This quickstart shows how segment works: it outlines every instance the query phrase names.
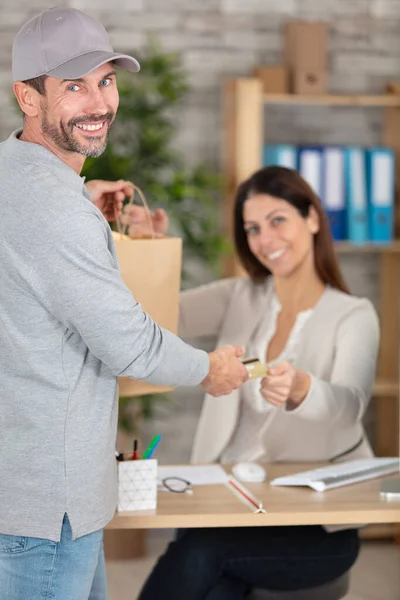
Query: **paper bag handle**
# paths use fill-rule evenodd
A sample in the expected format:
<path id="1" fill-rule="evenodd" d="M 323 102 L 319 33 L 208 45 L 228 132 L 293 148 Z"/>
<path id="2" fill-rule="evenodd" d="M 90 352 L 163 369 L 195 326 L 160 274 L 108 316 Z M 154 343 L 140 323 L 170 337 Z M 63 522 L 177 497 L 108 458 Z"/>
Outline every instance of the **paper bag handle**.
<path id="1" fill-rule="evenodd" d="M 142 202 L 144 207 L 147 220 L 151 234 L 150 236 L 153 240 L 155 238 L 155 234 L 152 222 L 151 215 L 146 199 L 141 189 L 131 182 L 129 181 L 125 181 L 126 185 L 132 188 L 132 192 L 130 200 L 126 207 L 133 206 L 135 197 L 135 192 L 137 192 Z M 118 231 L 121 236 L 121 239 L 124 234 L 123 227 L 120 219 L 116 219 L 116 223 Z"/>

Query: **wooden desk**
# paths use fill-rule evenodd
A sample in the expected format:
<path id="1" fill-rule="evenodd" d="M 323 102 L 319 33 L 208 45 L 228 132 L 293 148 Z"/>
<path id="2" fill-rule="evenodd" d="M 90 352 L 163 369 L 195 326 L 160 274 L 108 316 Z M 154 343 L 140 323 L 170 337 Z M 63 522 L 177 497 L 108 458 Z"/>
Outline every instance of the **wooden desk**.
<path id="1" fill-rule="evenodd" d="M 263 503 L 267 514 L 254 514 L 231 493 L 224 485 L 195 487 L 193 495 L 162 492 L 158 494 L 158 506 L 156 511 L 149 511 L 117 513 L 107 528 L 114 529 L 129 529 L 260 526 L 285 525 L 307 525 L 318 524 L 323 525 L 389 523 L 400 523 L 400 502 L 391 502 L 380 498 L 379 492 L 383 477 L 358 484 L 354 484 L 321 493 L 308 488 L 272 487 L 267 482 L 262 484 L 245 484 Z M 269 480 L 276 477 L 315 467 L 308 464 L 272 465 L 267 466 Z"/>

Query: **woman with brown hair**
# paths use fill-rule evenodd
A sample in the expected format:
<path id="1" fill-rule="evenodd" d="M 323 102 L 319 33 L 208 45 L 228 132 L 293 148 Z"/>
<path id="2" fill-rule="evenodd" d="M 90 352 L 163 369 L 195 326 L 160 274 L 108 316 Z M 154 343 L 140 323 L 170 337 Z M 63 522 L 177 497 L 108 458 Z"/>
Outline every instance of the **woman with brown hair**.
<path id="1" fill-rule="evenodd" d="M 205 398 L 193 448 L 193 462 L 283 461 L 288 462 L 334 461 L 372 456 L 363 430 L 362 418 L 370 398 L 374 378 L 379 338 L 378 318 L 370 301 L 351 295 L 340 273 L 326 216 L 317 197 L 297 172 L 281 167 L 267 167 L 255 173 L 239 187 L 235 202 L 234 225 L 236 249 L 248 277 L 227 279 L 182 293 L 180 336 L 217 335 L 219 344 L 245 345 L 247 356 L 256 356 L 270 366 L 268 378 L 247 381 L 241 389 L 220 398 Z M 195 529 L 181 532 L 158 562 L 140 594 L 140 600 L 151 600 L 162 596 L 172 600 L 240 600 L 252 587 L 281 590 L 294 590 L 313 587 L 331 581 L 347 571 L 357 559 L 360 544 L 356 527 L 334 531 L 318 526 L 294 527 Z"/>

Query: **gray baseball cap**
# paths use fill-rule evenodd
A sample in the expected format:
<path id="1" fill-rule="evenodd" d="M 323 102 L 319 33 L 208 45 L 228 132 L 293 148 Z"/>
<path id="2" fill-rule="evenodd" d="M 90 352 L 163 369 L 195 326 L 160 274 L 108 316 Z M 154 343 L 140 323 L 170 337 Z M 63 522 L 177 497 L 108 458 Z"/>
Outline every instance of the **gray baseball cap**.
<path id="1" fill-rule="evenodd" d="M 87 14 L 75 9 L 54 7 L 46 10 L 23 25 L 14 40 L 12 56 L 12 65 L 13 81 L 23 81 L 43 75 L 64 79 L 76 79 L 84 76 L 103 64 L 111 62 L 124 69 L 134 72 L 139 71 L 140 66 L 137 60 L 130 56 L 114 52 L 106 30 L 100 22 Z"/>

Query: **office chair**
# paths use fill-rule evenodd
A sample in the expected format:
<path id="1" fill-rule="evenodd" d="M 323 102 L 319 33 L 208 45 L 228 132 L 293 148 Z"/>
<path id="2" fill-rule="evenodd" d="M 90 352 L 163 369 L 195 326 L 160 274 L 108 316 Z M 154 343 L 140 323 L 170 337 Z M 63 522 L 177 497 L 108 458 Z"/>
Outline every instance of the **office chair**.
<path id="1" fill-rule="evenodd" d="M 340 600 L 344 598 L 349 589 L 349 572 L 348 572 L 336 579 L 323 585 L 312 588 L 305 589 L 294 591 L 277 591 L 256 589 L 252 591 L 247 600 Z"/>

